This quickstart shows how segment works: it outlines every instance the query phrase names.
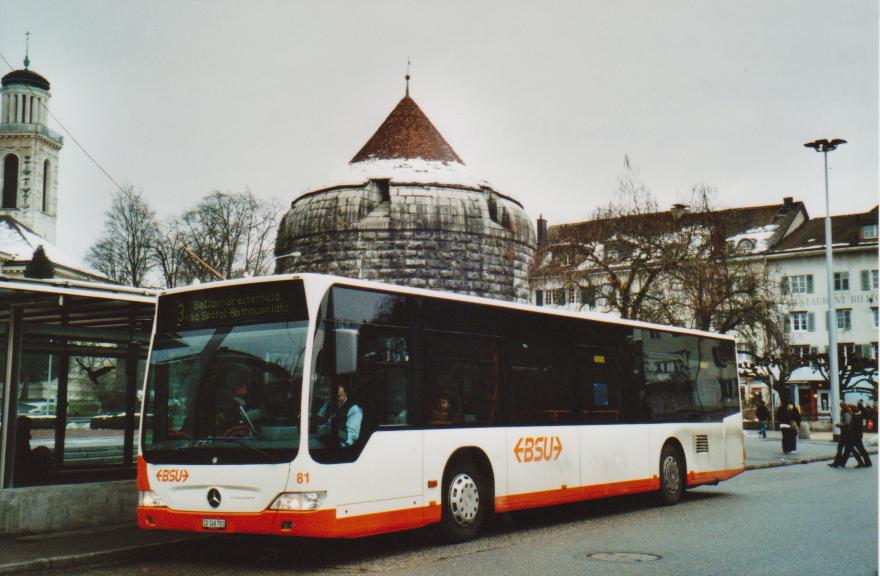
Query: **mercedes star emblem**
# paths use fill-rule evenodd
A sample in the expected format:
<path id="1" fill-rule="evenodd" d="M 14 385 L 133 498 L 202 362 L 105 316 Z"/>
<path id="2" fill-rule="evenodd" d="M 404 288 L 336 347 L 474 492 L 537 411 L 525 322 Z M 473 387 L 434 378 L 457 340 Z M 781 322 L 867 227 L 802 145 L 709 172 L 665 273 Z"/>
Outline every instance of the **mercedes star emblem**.
<path id="1" fill-rule="evenodd" d="M 209 504 L 213 508 L 218 508 L 222 500 L 220 492 L 215 488 L 213 488 L 208 491 L 207 496 L 207 500 Z"/>

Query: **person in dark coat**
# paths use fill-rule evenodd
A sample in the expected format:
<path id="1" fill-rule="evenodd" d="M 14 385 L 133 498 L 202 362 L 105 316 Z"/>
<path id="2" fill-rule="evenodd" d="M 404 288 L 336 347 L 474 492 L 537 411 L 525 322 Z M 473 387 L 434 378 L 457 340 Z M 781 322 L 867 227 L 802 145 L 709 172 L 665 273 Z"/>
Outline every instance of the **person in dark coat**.
<path id="1" fill-rule="evenodd" d="M 770 412 L 766 404 L 763 400 L 759 400 L 759 404 L 756 410 L 756 414 L 759 424 L 759 437 L 767 439 L 767 423 L 770 417 Z"/>
<path id="2" fill-rule="evenodd" d="M 857 461 L 857 467 L 863 467 L 863 463 L 860 452 L 854 447 L 854 439 L 855 427 L 859 417 L 855 412 L 855 407 L 841 402 L 841 423 L 838 425 L 841 430 L 838 445 L 838 455 L 835 459 L 829 466 L 834 467 L 845 467 L 850 455 L 853 455 Z M 844 448 L 841 454 L 841 447 Z"/>
<path id="3" fill-rule="evenodd" d="M 796 451 L 797 424 L 795 418 L 796 418 L 793 405 L 789 402 L 779 407 L 776 416 L 779 423 L 782 439 L 782 448 L 784 453 L 788 454 Z"/>
<path id="4" fill-rule="evenodd" d="M 872 462 L 868 453 L 863 443 L 863 431 L 867 420 L 866 413 L 866 409 L 860 401 L 853 419 L 851 434 L 852 436 L 852 443 L 856 456 L 859 461 L 858 454 L 862 459 L 858 462 L 856 467 L 872 467 Z"/>

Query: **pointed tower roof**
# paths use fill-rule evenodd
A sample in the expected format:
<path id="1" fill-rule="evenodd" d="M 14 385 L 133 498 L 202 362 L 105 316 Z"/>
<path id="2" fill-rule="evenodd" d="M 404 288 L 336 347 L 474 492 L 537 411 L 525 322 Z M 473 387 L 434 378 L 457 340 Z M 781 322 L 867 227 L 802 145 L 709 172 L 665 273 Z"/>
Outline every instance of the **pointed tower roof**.
<path id="1" fill-rule="evenodd" d="M 464 163 L 414 101 L 407 94 L 397 105 L 374 134 L 354 157 L 350 163 L 362 162 L 370 160 L 408 159 L 418 159 L 432 161 Z"/>

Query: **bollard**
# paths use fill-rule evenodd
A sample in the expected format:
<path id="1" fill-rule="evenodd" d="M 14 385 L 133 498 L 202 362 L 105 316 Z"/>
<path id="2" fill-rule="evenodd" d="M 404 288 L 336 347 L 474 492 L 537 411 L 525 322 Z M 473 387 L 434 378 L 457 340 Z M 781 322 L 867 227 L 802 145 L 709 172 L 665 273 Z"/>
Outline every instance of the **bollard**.
<path id="1" fill-rule="evenodd" d="M 798 433 L 798 439 L 809 440 L 811 437 L 809 422 L 805 421 L 802 421 L 799 428 Z"/>

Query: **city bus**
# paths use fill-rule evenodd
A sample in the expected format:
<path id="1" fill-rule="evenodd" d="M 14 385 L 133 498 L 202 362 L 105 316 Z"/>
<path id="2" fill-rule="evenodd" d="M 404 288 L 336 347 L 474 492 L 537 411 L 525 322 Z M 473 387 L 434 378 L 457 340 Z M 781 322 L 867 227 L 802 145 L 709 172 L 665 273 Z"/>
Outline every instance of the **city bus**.
<path id="1" fill-rule="evenodd" d="M 165 291 L 159 295 L 144 387 L 137 475 L 139 526 L 144 529 L 353 538 L 438 524 L 451 541 L 471 540 L 491 514 L 627 494 L 655 492 L 661 504 L 676 504 L 686 488 L 723 481 L 743 472 L 745 459 L 734 341 L 730 336 L 620 319 L 599 313 L 578 313 L 428 290 L 315 274 L 299 274 L 226 281 Z"/>

